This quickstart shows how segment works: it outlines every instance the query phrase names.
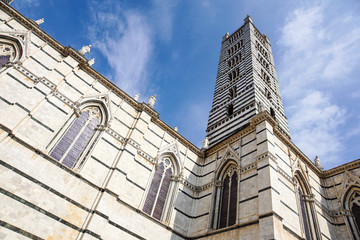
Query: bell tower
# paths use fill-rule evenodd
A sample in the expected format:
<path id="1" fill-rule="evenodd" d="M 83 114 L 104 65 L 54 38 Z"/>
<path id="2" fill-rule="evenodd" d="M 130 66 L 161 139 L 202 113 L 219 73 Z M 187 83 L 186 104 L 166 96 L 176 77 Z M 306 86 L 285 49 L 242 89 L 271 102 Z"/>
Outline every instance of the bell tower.
<path id="1" fill-rule="evenodd" d="M 220 56 L 213 100 L 212 107 L 209 114 L 208 124 L 206 132 L 210 147 L 220 142 L 249 124 L 249 120 L 262 111 L 268 111 L 271 115 L 278 123 L 279 128 L 290 138 L 287 119 L 284 113 L 271 47 L 269 39 L 265 34 L 261 34 L 259 30 L 254 26 L 251 17 L 247 16 L 244 20 L 244 24 L 232 34 L 226 33 L 222 40 Z"/>

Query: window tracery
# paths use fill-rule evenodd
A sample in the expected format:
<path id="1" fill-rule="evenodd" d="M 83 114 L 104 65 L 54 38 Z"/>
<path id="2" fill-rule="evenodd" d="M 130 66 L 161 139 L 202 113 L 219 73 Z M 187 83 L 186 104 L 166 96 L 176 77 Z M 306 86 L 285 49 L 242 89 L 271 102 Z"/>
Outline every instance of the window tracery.
<path id="1" fill-rule="evenodd" d="M 358 230 L 359 233 L 360 231 L 359 232 L 360 226 L 360 192 L 355 192 L 350 200 L 350 207 L 355 223 L 356 226 Z"/>
<path id="2" fill-rule="evenodd" d="M 295 181 L 296 183 L 296 192 L 298 203 L 299 216 L 302 228 L 303 233 L 306 240 L 317 239 L 319 234 L 317 223 L 316 214 L 314 214 L 313 197 L 310 191 L 309 193 L 309 188 L 303 177 L 298 173 L 296 173 Z"/>
<path id="3" fill-rule="evenodd" d="M 83 110 L 79 116 L 72 123 L 57 143 L 49 155 L 51 156 L 69 168 L 73 168 L 83 152 L 95 133 L 96 128 L 101 121 L 102 116 L 99 107 L 90 107 Z"/>
<path id="4" fill-rule="evenodd" d="M 221 192 L 221 196 L 219 204 L 218 228 L 222 228 L 230 226 L 236 224 L 237 208 L 237 198 L 238 180 L 237 171 L 235 165 L 231 165 L 225 172 L 222 177 L 223 181 Z"/>
<path id="5" fill-rule="evenodd" d="M 352 185 L 349 186 L 345 192 L 347 192 L 348 193 L 344 195 L 344 200 L 343 205 L 346 212 L 348 213 L 345 219 L 347 224 L 349 228 L 352 233 L 354 239 L 359 239 L 360 235 L 360 188 L 356 181 L 355 182 L 352 178 L 351 180 L 347 182 L 352 182 Z"/>
<path id="6" fill-rule="evenodd" d="M 311 238 L 309 222 L 309 217 L 307 212 L 306 207 L 304 200 L 304 194 L 300 187 L 298 187 L 298 197 L 300 208 L 301 214 L 301 218 L 304 230 L 305 235 L 307 240 L 310 240 Z"/>
<path id="7" fill-rule="evenodd" d="M 174 167 L 169 157 L 165 157 L 165 158 L 160 159 L 156 170 L 154 173 L 143 207 L 143 211 L 149 215 L 160 221 L 162 219 L 168 198 L 171 182 L 171 178 L 174 172 Z"/>
<path id="8" fill-rule="evenodd" d="M 4 42 L 0 41 L 0 68 L 2 67 L 9 62 L 14 60 L 16 56 L 16 52 L 15 47 L 11 44 Z"/>

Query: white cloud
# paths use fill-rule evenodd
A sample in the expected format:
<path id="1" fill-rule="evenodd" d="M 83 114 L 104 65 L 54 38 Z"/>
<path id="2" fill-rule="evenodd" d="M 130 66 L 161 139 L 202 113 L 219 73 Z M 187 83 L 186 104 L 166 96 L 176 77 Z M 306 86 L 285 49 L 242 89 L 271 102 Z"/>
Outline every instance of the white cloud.
<path id="1" fill-rule="evenodd" d="M 284 25 L 281 29 L 281 37 L 277 44 L 284 51 L 277 66 L 279 79 L 281 84 L 284 101 L 289 106 L 287 113 L 293 141 L 312 159 L 318 154 L 326 168 L 342 163 L 341 153 L 344 149 L 344 126 L 349 117 L 349 113 L 346 106 L 333 97 L 337 95 L 337 90 L 346 84 L 352 86 L 353 96 L 358 95 L 356 86 L 358 79 L 358 63 L 360 59 L 360 16 L 353 11 L 342 12 L 338 11 L 335 16 L 332 12 L 336 7 L 334 3 L 321 2 L 322 4 L 314 3 L 315 5 L 296 9 L 289 14 Z"/>
<path id="2" fill-rule="evenodd" d="M 168 41 L 171 39 L 172 31 L 173 11 L 177 1 L 161 0 L 153 0 L 151 8 L 146 11 L 143 9 L 131 9 L 125 8 L 118 2 L 107 1 L 101 4 L 95 1 L 90 5 L 92 18 L 92 22 L 89 26 L 89 34 L 94 48 L 97 48 L 106 59 L 111 67 L 111 72 L 109 78 L 118 86 L 130 95 L 141 93 L 141 98 L 145 98 L 144 94 L 148 93 L 151 86 L 149 86 L 149 80 L 151 76 L 150 61 L 154 54 L 154 50 L 157 39 Z"/>
<path id="3" fill-rule="evenodd" d="M 151 12 L 151 18 L 150 18 L 153 26 L 155 27 L 155 31 L 157 32 L 157 37 L 162 40 L 166 42 L 170 41 L 172 36 L 173 20 L 174 14 L 173 16 L 174 9 L 176 6 L 178 2 L 177 0 L 153 0 L 153 8 Z"/>
<path id="4" fill-rule="evenodd" d="M 40 0 L 28 0 L 16 1 L 16 0 L 11 3 L 12 4 L 10 5 L 18 10 L 22 10 L 24 8 L 35 7 L 39 6 L 40 2 Z"/>
<path id="5" fill-rule="evenodd" d="M 122 9 L 119 4 L 110 4 L 106 9 L 93 9 L 93 22 L 89 27 L 90 35 L 93 42 L 93 47 L 98 49 L 104 56 L 107 60 L 112 70 L 111 80 L 122 89 L 126 92 L 132 95 L 145 91 L 148 81 L 148 65 L 152 54 L 153 46 L 152 36 L 153 32 L 146 19 L 141 12 L 131 11 Z"/>
<path id="6" fill-rule="evenodd" d="M 345 78 L 357 67 L 356 63 L 360 62 L 360 28 L 356 22 L 360 22 L 360 18 L 357 16 L 341 15 L 333 16 L 325 12 L 326 6 L 320 5 L 315 7 L 295 9 L 287 18 L 287 22 L 281 31 L 282 35 L 278 43 L 282 48 L 286 49 L 278 66 L 278 75 L 283 84 L 283 96 L 289 98 L 297 98 L 304 89 L 308 88 L 311 83 L 313 87 L 321 87 L 322 84 L 329 84 L 333 86 L 344 83 L 339 78 L 347 79 L 348 82 L 356 80 L 351 78 Z"/>
<path id="7" fill-rule="evenodd" d="M 338 154 L 343 148 L 341 140 L 341 136 L 335 129 L 344 124 L 346 117 L 346 111 L 330 101 L 330 98 L 318 91 L 309 91 L 304 98 L 291 107 L 291 116 L 289 119 L 290 126 L 293 131 L 292 137 L 295 142 L 301 149 L 305 151 L 312 160 L 318 154 L 327 164 L 332 163 L 338 160 Z"/>

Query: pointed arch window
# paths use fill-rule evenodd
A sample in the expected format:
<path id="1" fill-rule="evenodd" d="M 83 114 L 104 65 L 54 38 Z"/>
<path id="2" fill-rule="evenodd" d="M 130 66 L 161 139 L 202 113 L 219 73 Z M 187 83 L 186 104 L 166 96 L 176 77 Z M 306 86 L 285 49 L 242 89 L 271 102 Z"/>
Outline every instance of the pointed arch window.
<path id="1" fill-rule="evenodd" d="M 354 238 L 355 239 L 359 239 L 360 237 L 360 186 L 354 185 L 350 187 L 349 188 L 349 189 L 345 195 L 344 198 L 344 209 L 348 210 L 350 214 L 346 217 L 346 222 L 348 225 L 351 231 Z"/>
<path id="2" fill-rule="evenodd" d="M 296 182 L 298 183 L 296 189 L 296 193 L 298 200 L 298 204 L 299 216 L 302 228 L 303 233 L 305 237 L 305 239 L 310 240 L 319 238 L 320 233 L 317 226 L 317 221 L 312 199 L 313 197 L 309 189 L 308 184 L 306 184 L 305 180 L 298 171 L 296 174 Z"/>
<path id="3" fill-rule="evenodd" d="M 69 168 L 73 168 L 83 152 L 95 133 L 95 129 L 101 121 L 101 113 L 99 107 L 90 107 L 83 110 L 79 116 L 79 117 L 74 120 L 52 150 L 49 156 L 51 156 Z"/>
<path id="4" fill-rule="evenodd" d="M 350 201 L 350 205 L 352 214 L 355 222 L 356 227 L 357 227 L 359 233 L 360 225 L 360 192 L 355 192 L 352 197 Z"/>
<path id="5" fill-rule="evenodd" d="M 236 224 L 237 208 L 237 196 L 238 182 L 238 178 L 235 166 L 233 165 L 228 168 L 223 176 L 223 181 L 219 206 L 218 228 L 222 228 L 230 226 Z"/>
<path id="6" fill-rule="evenodd" d="M 311 239 L 310 226 L 309 220 L 309 216 L 307 211 L 304 199 L 304 194 L 303 190 L 299 187 L 298 188 L 298 197 L 300 208 L 301 214 L 301 218 L 305 235 L 306 239 L 309 240 Z"/>
<path id="7" fill-rule="evenodd" d="M 167 157 L 160 160 L 157 168 L 153 176 L 143 207 L 143 211 L 149 215 L 160 221 L 163 217 L 165 210 L 169 197 L 168 198 L 171 182 L 171 178 L 174 173 L 174 168 L 171 159 Z"/>

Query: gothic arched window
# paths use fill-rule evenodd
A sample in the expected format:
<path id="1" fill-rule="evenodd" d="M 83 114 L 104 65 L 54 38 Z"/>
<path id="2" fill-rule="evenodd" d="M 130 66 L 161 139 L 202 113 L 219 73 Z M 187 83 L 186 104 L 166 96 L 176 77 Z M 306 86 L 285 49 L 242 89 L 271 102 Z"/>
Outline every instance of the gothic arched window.
<path id="1" fill-rule="evenodd" d="M 160 160 L 157 167 L 155 171 L 144 203 L 143 210 L 147 214 L 152 216 L 156 219 L 160 221 L 164 213 L 167 203 L 171 182 L 171 178 L 174 173 L 174 167 L 170 158 L 166 157 Z"/>
<path id="2" fill-rule="evenodd" d="M 360 192 L 355 192 L 350 200 L 350 204 L 351 210 L 354 220 L 355 223 L 358 230 L 359 232 L 360 226 Z"/>
<path id="3" fill-rule="evenodd" d="M 101 113 L 99 107 L 89 107 L 84 109 L 81 113 L 71 124 L 52 150 L 49 156 L 51 156 L 69 168 L 73 168 L 79 158 L 84 151 L 86 147 L 89 143 L 93 136 L 96 128 L 101 121 Z"/>
<path id="4" fill-rule="evenodd" d="M 225 172 L 222 178 L 223 181 L 221 191 L 221 195 L 219 205 L 218 228 L 222 228 L 236 224 L 237 208 L 237 194 L 238 182 L 238 178 L 235 166 L 231 165 Z"/>
<path id="5" fill-rule="evenodd" d="M 304 199 L 304 193 L 303 191 L 299 186 L 297 190 L 301 214 L 301 218 L 304 231 L 306 239 L 309 240 L 311 239 L 310 228 L 309 220 L 309 216 L 307 211 Z"/>
<path id="6" fill-rule="evenodd" d="M 313 200 L 311 200 L 313 197 L 310 191 L 310 187 L 305 181 L 305 180 L 298 171 L 296 174 L 296 183 L 297 181 L 296 193 L 298 200 L 298 204 L 299 216 L 302 228 L 302 230 L 306 240 L 316 239 L 319 238 L 319 232 L 317 227 L 317 223 L 316 216 L 313 204 Z"/>
<path id="7" fill-rule="evenodd" d="M 348 211 L 349 211 L 350 215 L 346 216 L 346 220 L 353 235 L 354 239 L 359 239 L 360 237 L 360 190 L 359 186 L 351 186 L 347 192 L 344 197 L 344 209 Z"/>

